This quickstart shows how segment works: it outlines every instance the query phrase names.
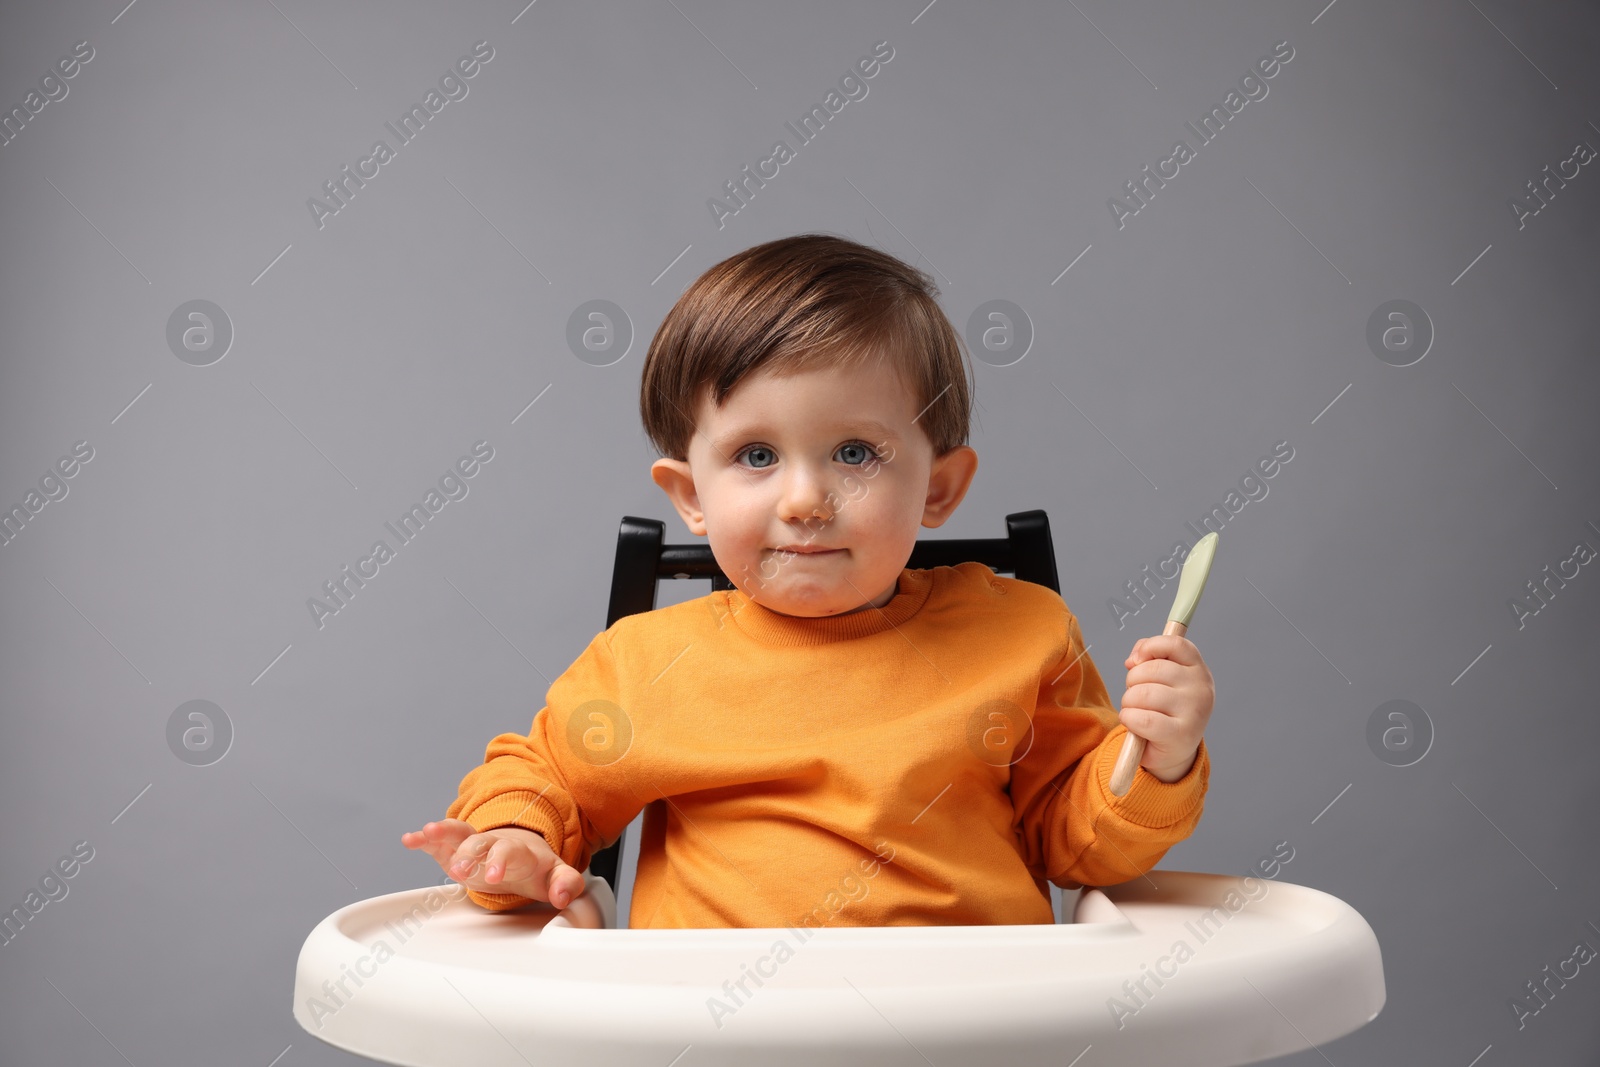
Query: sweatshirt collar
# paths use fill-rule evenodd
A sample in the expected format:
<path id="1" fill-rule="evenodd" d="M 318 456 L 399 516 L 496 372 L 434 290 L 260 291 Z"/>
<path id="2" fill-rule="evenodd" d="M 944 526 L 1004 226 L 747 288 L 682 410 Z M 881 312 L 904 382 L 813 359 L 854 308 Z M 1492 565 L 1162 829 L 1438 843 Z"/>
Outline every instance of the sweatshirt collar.
<path id="1" fill-rule="evenodd" d="M 726 599 L 724 607 L 741 631 L 758 642 L 770 646 L 790 647 L 823 645 L 869 636 L 901 625 L 919 612 L 929 598 L 933 581 L 931 570 L 904 568 L 898 578 L 895 596 L 881 608 L 869 607 L 843 615 L 811 618 L 786 615 L 765 607 L 735 588 L 721 593 Z"/>

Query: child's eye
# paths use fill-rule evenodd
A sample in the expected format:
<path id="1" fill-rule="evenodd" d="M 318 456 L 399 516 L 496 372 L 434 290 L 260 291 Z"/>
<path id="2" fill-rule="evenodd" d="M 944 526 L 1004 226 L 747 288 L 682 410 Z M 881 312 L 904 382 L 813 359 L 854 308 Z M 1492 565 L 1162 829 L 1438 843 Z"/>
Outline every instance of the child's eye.
<path id="1" fill-rule="evenodd" d="M 836 455 L 842 455 L 846 457 L 843 461 L 853 466 L 859 466 L 875 460 L 881 461 L 881 456 L 868 444 L 858 441 L 852 441 L 841 445 Z M 739 463 L 743 458 L 765 456 L 770 457 L 764 462 L 751 462 L 754 469 L 764 469 L 772 465 L 776 457 L 772 449 L 763 445 L 751 445 L 735 455 L 734 462 Z"/>
<path id="2" fill-rule="evenodd" d="M 773 456 L 772 450 L 765 446 L 755 445 L 744 450 L 735 456 L 734 460 L 737 464 L 742 457 L 766 455 Z M 767 463 L 758 463 L 754 464 L 758 470 L 770 465 L 770 461 Z"/>
<path id="3" fill-rule="evenodd" d="M 839 449 L 841 453 L 848 451 L 862 456 L 859 460 L 846 459 L 845 462 L 855 465 L 860 465 L 876 459 L 881 459 L 873 448 L 862 442 L 848 442 Z"/>

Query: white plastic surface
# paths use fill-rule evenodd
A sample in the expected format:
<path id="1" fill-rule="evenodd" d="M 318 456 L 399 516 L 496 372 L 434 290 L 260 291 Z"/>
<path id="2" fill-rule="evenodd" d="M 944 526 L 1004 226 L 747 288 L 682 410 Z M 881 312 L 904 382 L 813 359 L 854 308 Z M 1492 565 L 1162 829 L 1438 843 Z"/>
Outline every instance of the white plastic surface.
<path id="1" fill-rule="evenodd" d="M 330 1044 L 372 1059 L 411 1067 L 589 1065 L 597 1067 L 701 1067 L 705 1065 L 935 1065 L 1138 1064 L 1232 1067 L 1320 1045 L 1370 1022 L 1386 1001 L 1379 946 L 1363 917 L 1335 896 L 1288 883 L 1159 870 L 1121 886 L 1081 892 L 1071 924 L 1049 925 L 787 929 L 617 930 L 610 887 L 590 876 L 588 893 L 561 914 L 540 902 L 496 915 L 476 906 L 454 885 L 406 891 L 350 904 L 318 923 L 300 950 L 293 1013 L 307 1031 Z"/>

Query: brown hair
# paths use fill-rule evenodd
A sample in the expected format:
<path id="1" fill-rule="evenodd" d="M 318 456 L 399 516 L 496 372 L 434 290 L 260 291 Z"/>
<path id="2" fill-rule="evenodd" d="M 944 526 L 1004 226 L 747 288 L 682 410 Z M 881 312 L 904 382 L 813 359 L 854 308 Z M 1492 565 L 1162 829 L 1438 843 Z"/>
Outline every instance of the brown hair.
<path id="1" fill-rule="evenodd" d="M 783 373 L 855 365 L 870 359 L 888 359 L 917 400 L 918 422 L 937 456 L 967 442 L 973 388 L 960 337 L 936 302 L 938 291 L 931 276 L 881 251 L 833 235 L 810 233 L 775 240 L 741 251 L 710 268 L 691 284 L 664 318 L 651 343 L 642 372 L 640 408 L 645 433 L 663 457 L 685 460 L 699 402 L 708 389 L 719 407 L 745 376 L 760 370 Z"/>

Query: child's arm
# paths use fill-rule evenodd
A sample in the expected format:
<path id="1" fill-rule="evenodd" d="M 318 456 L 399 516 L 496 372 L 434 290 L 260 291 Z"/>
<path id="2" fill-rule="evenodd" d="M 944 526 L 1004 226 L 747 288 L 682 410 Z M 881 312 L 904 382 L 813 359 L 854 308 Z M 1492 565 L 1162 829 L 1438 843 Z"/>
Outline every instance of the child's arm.
<path id="1" fill-rule="evenodd" d="M 1085 647 L 1077 619 L 1067 612 L 1064 651 L 1044 678 L 1034 719 L 1035 738 L 1027 755 L 1012 768 L 1012 796 L 1027 861 L 1058 886 L 1112 885 L 1138 877 L 1157 864 L 1171 846 L 1189 835 L 1199 822 L 1211 767 L 1202 736 L 1214 697 L 1211 677 L 1196 649 L 1185 637 L 1161 636 L 1140 640 L 1124 664 L 1131 665 L 1121 715 L 1113 708 L 1106 688 Z M 1131 790 L 1121 798 L 1112 795 L 1108 783 L 1130 721 L 1149 742 Z"/>
<path id="2" fill-rule="evenodd" d="M 545 707 L 535 716 L 529 734 L 503 733 L 489 742 L 483 763 L 465 775 L 446 818 L 463 822 L 477 832 L 513 827 L 538 835 L 560 862 L 578 872 L 585 871 L 595 850 L 616 839 L 644 804 L 628 786 L 623 773 L 631 768 L 627 755 L 632 735 L 632 722 L 622 707 L 619 674 L 610 641 L 611 630 L 597 635 L 577 660 L 549 686 Z M 501 910 L 526 903 L 528 897 L 514 892 L 493 893 L 469 888 L 469 897 L 487 909 Z"/>

